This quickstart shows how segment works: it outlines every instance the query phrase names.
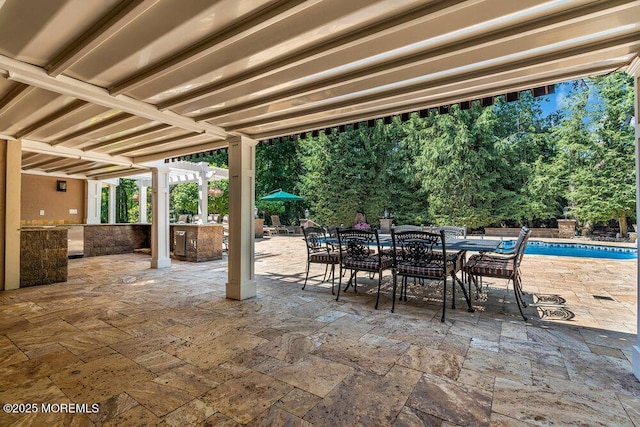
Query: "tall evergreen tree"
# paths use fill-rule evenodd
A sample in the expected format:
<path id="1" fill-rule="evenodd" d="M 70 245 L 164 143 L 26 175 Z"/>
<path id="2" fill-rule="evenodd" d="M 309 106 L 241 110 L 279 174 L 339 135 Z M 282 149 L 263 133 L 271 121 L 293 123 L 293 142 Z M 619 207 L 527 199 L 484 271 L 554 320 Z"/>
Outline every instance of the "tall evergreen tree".
<path id="1" fill-rule="evenodd" d="M 407 122 L 402 123 L 397 116 L 387 127 L 387 135 L 391 143 L 391 151 L 389 156 L 387 170 L 390 183 L 386 189 L 387 198 L 386 205 L 395 218 L 396 225 L 406 224 L 429 224 L 427 197 L 421 191 L 421 181 L 415 166 L 415 159 L 422 150 L 420 139 L 416 137 L 425 127 L 426 121 L 420 118 L 417 114 L 413 114 Z"/>
<path id="2" fill-rule="evenodd" d="M 256 149 L 256 178 L 255 185 L 258 211 L 263 213 L 267 218 L 271 215 L 281 215 L 281 224 L 294 224 L 303 213 L 305 202 L 261 202 L 260 198 L 278 189 L 296 194 L 298 190 L 297 184 L 301 171 L 301 165 L 298 141 L 291 138 L 285 138 L 271 145 L 261 144 Z"/>
<path id="3" fill-rule="evenodd" d="M 302 194 L 308 202 L 314 219 L 326 224 L 342 224 L 346 226 L 354 224 L 356 213 L 363 212 L 366 216 L 369 223 L 377 226 L 379 218 L 388 204 L 388 193 L 389 171 L 387 167 L 392 143 L 386 135 L 385 125 L 379 120 L 373 128 L 361 127 L 356 130 L 351 128 L 341 133 L 322 134 L 318 137 L 305 139 L 301 144 L 304 172 L 301 176 L 300 189 Z"/>
<path id="4" fill-rule="evenodd" d="M 503 98 L 493 107 L 497 118 L 495 132 L 497 138 L 495 159 L 501 174 L 501 183 L 504 193 L 504 200 L 497 208 L 496 215 L 502 219 L 532 225 L 533 220 L 555 218 L 561 210 L 560 202 L 563 195 L 563 188 L 549 176 L 549 165 L 555 153 L 549 137 L 550 131 L 547 121 L 542 116 L 541 98 L 533 96 L 530 91 L 521 92 L 521 98 L 515 102 L 506 102 Z"/>
<path id="5" fill-rule="evenodd" d="M 585 89 L 596 102 L 592 102 L 593 108 L 587 112 L 590 132 L 590 143 L 573 175 L 573 185 L 570 192 L 570 196 L 574 203 L 573 211 L 577 217 L 592 223 L 617 219 L 622 235 L 628 232 L 627 217 L 635 215 L 635 156 L 633 127 L 630 120 L 634 113 L 632 81 L 631 77 L 621 72 L 611 74 L 590 79 Z"/>
<path id="6" fill-rule="evenodd" d="M 415 165 L 420 177 L 423 191 L 428 198 L 430 216 L 434 222 L 441 224 L 456 225 L 466 225 L 470 227 L 484 226 L 496 221 L 495 208 L 504 200 L 505 195 L 500 184 L 500 174 L 495 164 L 495 135 L 496 117 L 491 108 L 482 108 L 475 102 L 470 110 L 461 110 L 455 105 L 448 114 L 431 114 L 427 120 L 427 126 L 417 134 L 422 150 L 416 159 Z"/>

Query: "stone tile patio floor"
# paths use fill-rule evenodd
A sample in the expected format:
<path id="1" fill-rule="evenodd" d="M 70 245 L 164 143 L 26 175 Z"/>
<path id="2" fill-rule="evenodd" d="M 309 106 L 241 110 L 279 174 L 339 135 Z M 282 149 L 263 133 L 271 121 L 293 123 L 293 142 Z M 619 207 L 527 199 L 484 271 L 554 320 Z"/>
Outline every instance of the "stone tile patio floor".
<path id="1" fill-rule="evenodd" d="M 349 289 L 337 303 L 330 293 L 330 284 L 320 284 L 323 268 L 314 265 L 309 285 L 302 291 L 306 254 L 300 237 L 278 236 L 256 242 L 257 297 L 246 301 L 225 300 L 226 260 L 198 264 L 174 261 L 168 270 L 150 270 L 148 254 L 131 254 L 70 260 L 69 282 L 0 293 L 0 403 L 70 403 L 99 405 L 99 413 L 0 413 L 0 425 L 172 425 L 217 425 L 415 426 L 640 425 L 640 384 L 631 373 L 631 350 L 636 334 L 636 262 L 525 255 L 523 272 L 529 322 L 520 319 L 512 294 L 501 280 L 484 280 L 488 290 L 475 302 L 476 312 L 467 313 L 460 291 L 457 310 L 448 309 L 446 323 L 441 323 L 438 287 L 412 287 L 409 302 L 398 302 L 395 313 L 390 313 L 391 274 L 386 271 L 379 310 L 374 309 L 376 281 L 359 280 L 358 294 Z"/>

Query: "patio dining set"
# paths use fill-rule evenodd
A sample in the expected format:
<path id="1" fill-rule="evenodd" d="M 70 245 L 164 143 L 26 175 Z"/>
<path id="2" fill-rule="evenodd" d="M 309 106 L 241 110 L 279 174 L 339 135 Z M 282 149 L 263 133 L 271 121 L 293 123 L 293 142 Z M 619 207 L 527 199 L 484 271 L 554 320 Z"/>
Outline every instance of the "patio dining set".
<path id="1" fill-rule="evenodd" d="M 396 295 L 399 288 L 399 299 L 406 301 L 409 282 L 421 285 L 434 282 L 442 284 L 442 321 L 444 322 L 447 303 L 447 281 L 451 283 L 452 309 L 455 309 L 456 285 L 461 289 L 470 312 L 474 311 L 471 300 L 473 284 L 477 299 L 482 291 L 483 277 L 502 278 L 512 284 L 516 302 L 523 320 L 527 320 L 522 308 L 528 306 L 523 298 L 520 265 L 531 232 L 527 227 L 522 227 L 515 245 L 506 248 L 501 240 L 467 239 L 463 228 L 449 226 L 424 228 L 417 226 L 400 226 L 392 229 L 390 235 L 379 234 L 375 229 L 307 227 L 303 230 L 307 249 L 307 267 L 303 291 L 307 283 L 311 264 L 325 264 L 324 283 L 330 276 L 332 284 L 332 292 L 339 301 L 341 291 L 346 291 L 351 285 L 357 293 L 357 275 L 361 272 L 368 274 L 370 278 L 378 276 L 375 309 L 379 304 L 383 272 L 391 270 L 393 283 L 391 312 L 395 310 Z M 337 293 L 335 288 L 336 265 L 339 269 Z M 347 284 L 342 289 L 343 277 Z M 470 257 L 467 252 L 475 252 Z"/>

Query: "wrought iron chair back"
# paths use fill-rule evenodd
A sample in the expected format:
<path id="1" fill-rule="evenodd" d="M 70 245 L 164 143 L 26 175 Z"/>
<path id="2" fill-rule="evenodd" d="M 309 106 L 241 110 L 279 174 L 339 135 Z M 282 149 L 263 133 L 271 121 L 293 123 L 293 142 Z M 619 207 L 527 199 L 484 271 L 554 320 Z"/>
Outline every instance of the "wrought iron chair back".
<path id="1" fill-rule="evenodd" d="M 352 272 L 347 289 L 353 280 L 354 288 L 357 293 L 357 272 L 362 271 L 379 274 L 378 281 L 378 289 L 375 308 L 378 308 L 382 275 L 383 270 L 392 268 L 393 260 L 385 252 L 381 250 L 379 236 L 377 230 L 367 230 L 351 228 L 344 229 L 338 228 L 337 231 L 340 265 L 340 279 L 336 301 L 339 299 L 342 276 L 342 270 L 350 270 Z M 372 247 L 377 249 L 373 254 Z"/>
<path id="2" fill-rule="evenodd" d="M 339 256 L 336 252 L 331 250 L 330 244 L 328 243 L 325 229 L 320 227 L 304 227 L 303 232 L 307 250 L 307 264 L 305 280 L 304 284 L 302 288 L 304 290 L 307 282 L 311 263 L 325 264 L 325 272 L 323 282 L 326 280 L 328 269 L 331 265 L 332 294 L 334 294 L 335 265 L 339 263 Z"/>
<path id="3" fill-rule="evenodd" d="M 438 233 L 440 231 L 444 231 L 446 239 L 448 240 L 456 238 L 463 238 L 463 239 L 467 237 L 467 226 L 458 227 L 460 226 L 430 226 L 430 231 L 434 233 Z"/>
<path id="4" fill-rule="evenodd" d="M 466 291 L 463 283 L 456 275 L 458 268 L 458 259 L 455 253 L 451 256 L 447 254 L 446 243 L 446 234 L 444 230 L 440 230 L 436 233 L 424 231 L 408 231 L 396 232 L 392 230 L 393 253 L 394 259 L 393 300 L 392 311 L 394 311 L 398 276 L 402 277 L 400 296 L 401 300 L 404 292 L 405 301 L 408 286 L 407 281 L 408 277 L 442 281 L 443 293 L 442 322 L 445 318 L 447 287 L 447 277 L 451 275 L 452 283 L 452 308 L 455 308 L 455 286 L 457 282 L 461 288 L 470 311 L 473 311 L 469 295 Z"/>
<path id="5" fill-rule="evenodd" d="M 465 270 L 475 284 L 477 290 L 480 291 L 482 286 L 480 280 L 483 277 L 490 277 L 506 279 L 513 283 L 515 297 L 519 311 L 524 320 L 528 320 L 521 308 L 528 306 L 523 299 L 522 283 L 520 271 L 520 267 L 522 260 L 531 232 L 529 228 L 523 227 L 520 232 L 515 246 L 513 250 L 509 255 L 484 253 L 471 256 L 465 268 Z"/>
<path id="6" fill-rule="evenodd" d="M 360 236 L 350 236 L 352 237 L 342 239 L 342 244 L 344 244 L 343 258 L 348 258 L 360 261 L 365 259 L 369 257 L 371 252 L 369 245 L 374 243 L 371 239 Z"/>
<path id="7" fill-rule="evenodd" d="M 531 234 L 531 230 L 525 227 L 523 227 L 520 232 L 517 243 L 516 244 L 515 257 L 514 261 L 516 270 L 519 269 L 529 238 Z M 517 275 L 520 272 L 516 271 Z"/>
<path id="8" fill-rule="evenodd" d="M 398 225 L 391 228 L 397 233 L 401 232 L 402 231 L 423 231 L 423 227 L 422 226 L 414 225 Z"/>
<path id="9" fill-rule="evenodd" d="M 437 263 L 443 263 L 446 258 L 446 248 L 441 234 L 419 231 L 404 231 L 396 232 L 393 229 L 392 233 L 394 265 L 403 264 L 417 267 Z"/>
<path id="10" fill-rule="evenodd" d="M 330 251 L 327 245 L 327 239 L 326 234 L 324 229 L 319 227 L 304 227 L 303 230 L 304 239 L 306 244 L 308 255 Z"/>

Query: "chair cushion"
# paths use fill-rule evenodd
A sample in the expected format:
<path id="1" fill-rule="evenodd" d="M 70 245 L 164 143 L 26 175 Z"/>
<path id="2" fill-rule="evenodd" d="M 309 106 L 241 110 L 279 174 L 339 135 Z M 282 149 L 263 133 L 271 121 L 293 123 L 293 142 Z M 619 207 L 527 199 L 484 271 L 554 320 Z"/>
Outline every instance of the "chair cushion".
<path id="1" fill-rule="evenodd" d="M 441 264 L 430 264 L 421 266 L 417 265 L 409 264 L 404 264 L 400 263 L 396 268 L 396 274 L 406 276 L 417 276 L 438 278 L 442 277 L 443 273 L 443 269 Z M 448 265 L 448 272 L 445 274 L 450 274 L 451 270 L 451 265 Z"/>
<path id="2" fill-rule="evenodd" d="M 471 275 L 476 275 L 493 277 L 506 278 L 511 277 L 514 271 L 514 259 L 502 259 L 485 255 L 474 255 L 469 258 L 464 269 Z"/>
<path id="3" fill-rule="evenodd" d="M 326 263 L 324 264 L 339 263 L 339 257 L 338 253 L 333 253 L 322 252 L 318 253 L 312 254 L 309 257 L 309 262 L 316 263 Z"/>
<path id="4" fill-rule="evenodd" d="M 343 267 L 350 269 L 365 270 L 376 271 L 391 268 L 393 264 L 393 260 L 387 256 L 382 255 L 380 263 L 378 256 L 369 257 L 362 259 L 357 259 L 347 258 L 343 260 Z"/>

